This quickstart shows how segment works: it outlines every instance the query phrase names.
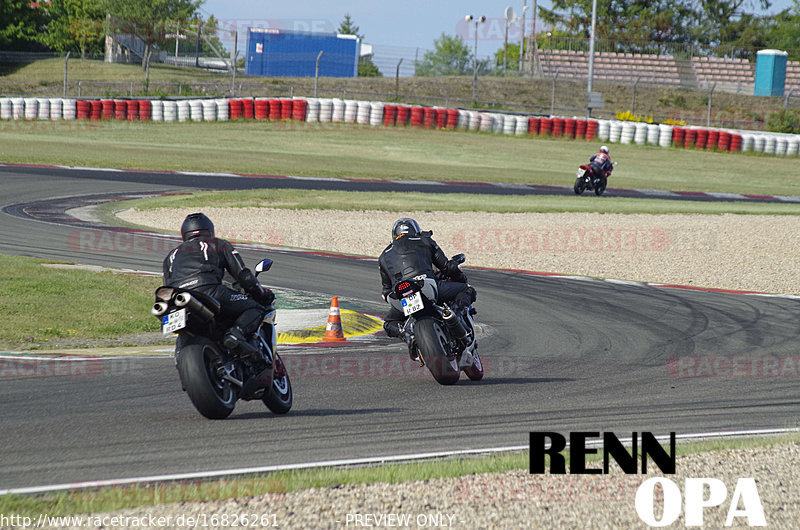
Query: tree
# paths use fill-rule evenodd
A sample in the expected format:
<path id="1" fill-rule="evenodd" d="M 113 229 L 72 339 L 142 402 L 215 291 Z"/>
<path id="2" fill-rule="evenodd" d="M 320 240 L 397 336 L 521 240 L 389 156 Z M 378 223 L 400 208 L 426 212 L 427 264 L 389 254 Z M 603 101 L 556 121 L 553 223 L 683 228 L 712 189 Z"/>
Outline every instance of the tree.
<path id="1" fill-rule="evenodd" d="M 176 21 L 186 21 L 193 16 L 204 0 L 103 0 L 103 7 L 113 16 L 120 20 L 127 26 L 127 30 L 135 34 L 145 42 L 144 57 L 148 56 L 154 43 L 163 38 L 166 27 L 175 26 Z M 146 68 L 146 61 L 143 60 L 142 65 Z"/>
<path id="2" fill-rule="evenodd" d="M 45 15 L 43 10 L 29 0 L 2 0 L 0 4 L 0 46 L 7 47 L 12 45 L 17 46 L 21 43 L 35 41 L 36 36 L 40 33 L 45 20 Z"/>
<path id="3" fill-rule="evenodd" d="M 444 33 L 434 41 L 434 50 L 425 53 L 421 62 L 416 65 L 416 76 L 466 75 L 472 73 L 473 57 L 467 45 L 460 36 L 450 36 Z"/>
<path id="4" fill-rule="evenodd" d="M 349 35 L 359 35 L 360 28 L 354 24 L 349 13 L 346 13 L 343 19 L 340 23 L 339 27 L 336 31 L 340 34 Z"/>
<path id="5" fill-rule="evenodd" d="M 47 15 L 46 30 L 38 35 L 37 40 L 51 49 L 62 52 L 69 51 L 80 51 L 82 57 L 86 57 L 87 51 L 96 52 L 102 51 L 104 31 L 103 23 L 104 15 L 100 0 L 51 0 L 48 4 L 44 4 L 43 8 Z"/>
<path id="6" fill-rule="evenodd" d="M 367 55 L 359 57 L 358 68 L 358 77 L 382 77 L 383 75 L 373 61 L 372 55 Z M 344 35 L 358 35 L 360 28 L 354 24 L 349 14 L 345 14 L 344 18 L 340 23 L 337 32 Z"/>
<path id="7" fill-rule="evenodd" d="M 769 0 L 701 0 L 695 14 L 695 24 L 693 29 L 694 39 L 698 44 L 705 45 L 729 44 L 736 41 L 749 23 L 753 22 L 753 17 L 742 12 L 745 7 L 749 8 L 767 10 L 772 4 Z"/>
<path id="8" fill-rule="evenodd" d="M 507 53 L 505 53 L 505 47 L 499 48 L 495 53 L 495 69 L 499 71 L 503 71 L 504 62 L 504 58 L 507 65 L 506 72 L 517 72 L 519 68 L 520 48 L 519 43 L 508 43 L 507 49 Z"/>
<path id="9" fill-rule="evenodd" d="M 694 3 L 688 0 L 597 0 L 597 11 L 596 38 L 630 42 L 648 40 L 663 42 L 687 42 L 691 36 L 690 31 L 691 23 L 696 13 L 693 8 Z M 546 24 L 566 30 L 572 37 L 589 38 L 591 33 L 592 0 L 553 0 L 551 9 L 540 7 L 540 17 Z"/>

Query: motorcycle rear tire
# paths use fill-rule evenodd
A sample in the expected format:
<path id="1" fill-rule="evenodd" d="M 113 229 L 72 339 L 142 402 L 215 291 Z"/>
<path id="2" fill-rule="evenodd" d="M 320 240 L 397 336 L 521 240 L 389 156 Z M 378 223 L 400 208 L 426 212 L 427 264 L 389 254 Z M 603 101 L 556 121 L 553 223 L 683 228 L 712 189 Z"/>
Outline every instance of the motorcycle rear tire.
<path id="1" fill-rule="evenodd" d="M 461 375 L 456 359 L 447 359 L 447 351 L 444 347 L 448 336 L 437 321 L 431 318 L 424 318 L 417 321 L 414 326 L 417 345 L 421 357 L 436 381 L 442 385 L 452 385 L 456 383 Z"/>
<path id="2" fill-rule="evenodd" d="M 231 383 L 222 379 L 218 375 L 218 368 L 220 364 L 220 355 L 212 343 L 206 340 L 189 340 L 182 345 L 178 366 L 181 381 L 192 403 L 199 412 L 208 419 L 223 419 L 228 417 L 233 411 L 238 396 Z"/>
<path id="3" fill-rule="evenodd" d="M 577 195 L 581 195 L 584 190 L 584 178 L 582 177 L 577 177 L 573 188 L 575 194 Z"/>
<path id="4" fill-rule="evenodd" d="M 262 399 L 262 400 L 269 410 L 276 414 L 285 414 L 291 409 L 293 400 L 292 387 L 288 374 L 280 357 L 276 353 L 275 358 L 275 367 L 273 381 L 269 391 Z"/>

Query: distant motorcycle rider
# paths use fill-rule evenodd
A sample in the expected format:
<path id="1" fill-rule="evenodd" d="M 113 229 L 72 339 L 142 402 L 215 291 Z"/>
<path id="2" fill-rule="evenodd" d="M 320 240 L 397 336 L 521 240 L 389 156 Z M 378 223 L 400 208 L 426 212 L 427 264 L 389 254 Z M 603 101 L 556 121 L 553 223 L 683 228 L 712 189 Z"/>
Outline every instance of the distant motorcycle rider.
<path id="1" fill-rule="evenodd" d="M 250 343 L 249 339 L 258 328 L 266 312 L 265 306 L 271 305 L 275 297 L 271 290 L 264 288 L 252 272 L 247 268 L 238 252 L 229 241 L 215 237 L 213 223 L 204 213 L 194 213 L 187 216 L 181 226 L 182 243 L 168 254 L 163 263 L 164 285 L 197 291 L 211 296 L 221 304 L 221 319 L 234 322 L 223 338 L 224 347 L 239 353 L 256 353 L 260 351 L 258 347 Z M 249 294 L 244 294 L 221 284 L 226 270 Z"/>
<path id="2" fill-rule="evenodd" d="M 602 145 L 599 151 L 592 156 L 589 161 L 590 165 L 592 168 L 596 178 L 607 179 L 613 170 L 613 165 L 610 158 L 608 146 Z"/>
<path id="3" fill-rule="evenodd" d="M 400 281 L 422 277 L 436 279 L 435 269 L 443 271 L 450 280 L 437 280 L 438 292 L 437 303 L 452 303 L 450 308 L 464 309 L 476 300 L 476 290 L 468 285 L 466 276 L 456 263 L 447 259 L 444 253 L 432 237 L 432 233 L 421 231 L 419 224 L 412 218 L 400 218 L 394 224 L 392 230 L 393 241 L 382 253 L 378 259 L 382 285 L 382 298 L 386 301 L 394 286 Z M 386 315 L 384 326 L 387 335 L 391 337 L 402 337 L 405 341 L 409 337 L 402 332 L 405 319 L 403 312 L 392 307 Z"/>

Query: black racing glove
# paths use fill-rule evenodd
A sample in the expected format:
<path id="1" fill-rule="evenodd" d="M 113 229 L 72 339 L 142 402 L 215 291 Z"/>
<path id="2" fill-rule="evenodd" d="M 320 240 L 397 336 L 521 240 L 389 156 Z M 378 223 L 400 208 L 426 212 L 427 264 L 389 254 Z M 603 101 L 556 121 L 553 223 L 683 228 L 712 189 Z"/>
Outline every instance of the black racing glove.
<path id="1" fill-rule="evenodd" d="M 271 306 L 275 299 L 275 295 L 271 290 L 267 288 L 261 287 L 259 290 L 253 293 L 253 298 L 259 303 L 265 306 Z"/>
<path id="2" fill-rule="evenodd" d="M 445 266 L 445 271 L 449 278 L 453 281 L 467 283 L 467 278 L 463 271 L 459 268 L 458 263 L 452 260 L 448 260 Z"/>

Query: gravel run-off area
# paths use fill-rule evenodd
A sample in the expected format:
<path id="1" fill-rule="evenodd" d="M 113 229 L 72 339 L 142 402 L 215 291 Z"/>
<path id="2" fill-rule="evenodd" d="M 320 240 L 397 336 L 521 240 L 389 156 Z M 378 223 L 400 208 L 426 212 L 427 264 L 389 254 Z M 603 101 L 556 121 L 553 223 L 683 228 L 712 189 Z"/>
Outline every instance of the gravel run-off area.
<path id="1" fill-rule="evenodd" d="M 595 213 L 492 213 L 408 212 L 424 229 L 434 231 L 434 238 L 448 255 L 463 252 L 468 256 L 465 266 L 480 266 L 726 289 L 800 295 L 800 216 L 599 214 Z M 205 208 L 204 212 L 215 222 L 218 236 L 231 239 L 377 257 L 390 241 L 392 223 L 400 216 L 396 213 L 376 211 L 293 210 L 252 208 Z M 129 211 L 118 213 L 122 220 L 175 232 L 189 210 Z M 376 294 L 380 289 L 376 271 Z"/>
<path id="2" fill-rule="evenodd" d="M 583 213 L 515 214 L 409 212 L 426 229 L 434 229 L 434 236 L 447 254 L 466 252 L 468 265 L 772 293 L 800 294 L 797 253 L 800 248 L 800 217 L 729 215 L 628 215 Z M 613 472 L 609 475 L 540 476 L 519 471 L 394 484 L 345 485 L 208 503 L 183 503 L 120 511 L 113 514 L 121 517 L 168 516 L 176 529 L 179 516 L 220 523 L 221 516 L 241 514 L 267 515 L 265 522 L 283 528 L 341 528 L 438 526 L 457 528 L 646 528 L 635 508 L 636 492 L 647 477 Z M 390 229 L 398 214 L 375 211 L 292 210 L 245 208 L 207 208 L 202 210 L 214 220 L 219 236 L 237 240 L 371 256 L 377 256 L 390 241 Z M 796 473 L 800 458 L 800 443 L 788 442 L 770 447 L 717 451 L 677 457 L 677 474 L 668 476 L 683 493 L 686 478 L 712 478 L 721 480 L 728 492 L 723 505 L 704 509 L 705 528 L 724 528 L 731 500 L 740 478 L 754 478 L 768 528 L 800 528 L 800 479 Z M 175 232 L 188 210 L 128 211 L 118 214 L 125 221 Z M 662 517 L 662 497 L 657 489 L 654 507 L 656 518 Z M 748 518 L 741 516 L 733 518 L 733 527 L 748 527 Z M 682 513 L 670 527 L 685 528 L 686 519 Z M 379 293 L 379 280 L 376 269 L 375 298 Z"/>

